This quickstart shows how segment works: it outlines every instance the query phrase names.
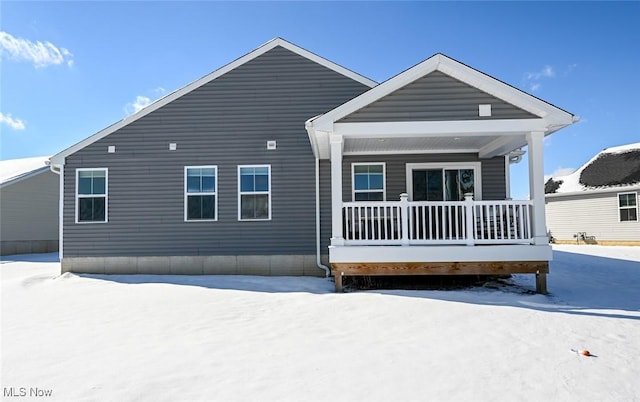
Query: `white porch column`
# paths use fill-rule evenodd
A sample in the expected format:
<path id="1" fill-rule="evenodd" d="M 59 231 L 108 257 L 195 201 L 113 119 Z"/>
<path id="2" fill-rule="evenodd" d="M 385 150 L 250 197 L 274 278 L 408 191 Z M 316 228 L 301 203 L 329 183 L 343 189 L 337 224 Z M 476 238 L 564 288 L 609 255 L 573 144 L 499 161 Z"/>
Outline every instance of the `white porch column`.
<path id="1" fill-rule="evenodd" d="M 342 195 L 342 165 L 343 137 L 339 134 L 330 134 L 330 141 L 331 175 L 332 222 L 332 230 L 331 245 L 344 246 L 342 214 L 342 206 L 343 202 Z"/>
<path id="2" fill-rule="evenodd" d="M 530 199 L 533 201 L 532 224 L 534 244 L 539 245 L 547 245 L 548 241 L 546 225 L 545 210 L 544 179 L 543 152 L 543 146 L 544 132 L 529 132 L 526 136 L 529 154 L 529 173 Z"/>

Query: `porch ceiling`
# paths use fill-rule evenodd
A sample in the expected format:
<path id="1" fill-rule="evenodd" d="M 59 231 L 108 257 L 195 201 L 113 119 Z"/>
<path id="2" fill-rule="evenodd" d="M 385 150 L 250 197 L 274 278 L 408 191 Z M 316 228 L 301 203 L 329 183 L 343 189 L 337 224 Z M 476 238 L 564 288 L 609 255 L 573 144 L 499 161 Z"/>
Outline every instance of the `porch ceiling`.
<path id="1" fill-rule="evenodd" d="M 449 135 L 438 137 L 399 137 L 377 138 L 344 138 L 344 154 L 365 154 L 388 153 L 466 153 L 471 152 L 478 153 L 482 150 L 487 148 L 503 137 L 492 135 L 464 136 L 454 136 Z M 517 148 L 519 143 L 526 144 L 524 135 L 509 137 L 511 145 L 506 148 Z"/>

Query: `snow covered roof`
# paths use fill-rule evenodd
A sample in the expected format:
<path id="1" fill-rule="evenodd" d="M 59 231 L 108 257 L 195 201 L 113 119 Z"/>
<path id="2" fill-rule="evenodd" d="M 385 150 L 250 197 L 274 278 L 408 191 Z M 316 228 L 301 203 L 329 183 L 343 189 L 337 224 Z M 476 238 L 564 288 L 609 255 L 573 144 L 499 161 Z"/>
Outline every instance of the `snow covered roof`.
<path id="1" fill-rule="evenodd" d="M 559 194 L 576 193 L 588 191 L 617 190 L 640 187 L 640 142 L 621 146 L 606 148 L 574 172 L 563 176 L 551 177 L 545 184 L 545 194 Z"/>
<path id="2" fill-rule="evenodd" d="M 35 157 L 0 161 L 0 185 L 3 186 L 28 177 L 46 170 L 50 168 L 44 163 L 50 158 L 47 156 L 41 156 L 39 157 Z"/>

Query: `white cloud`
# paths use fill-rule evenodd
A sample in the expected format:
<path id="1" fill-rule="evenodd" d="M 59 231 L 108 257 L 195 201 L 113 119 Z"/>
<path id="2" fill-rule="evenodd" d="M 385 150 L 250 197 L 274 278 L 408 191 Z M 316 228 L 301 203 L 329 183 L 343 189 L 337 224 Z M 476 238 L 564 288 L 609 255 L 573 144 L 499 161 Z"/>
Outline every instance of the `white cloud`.
<path id="1" fill-rule="evenodd" d="M 556 73 L 552 66 L 548 65 L 544 65 L 542 69 L 536 72 L 527 72 L 525 75 L 525 80 L 528 87 L 530 91 L 537 91 L 541 88 L 541 84 L 539 81 L 543 79 L 548 79 L 556 77 Z"/>
<path id="2" fill-rule="evenodd" d="M 553 68 L 549 65 L 545 65 L 540 71 L 536 72 L 531 72 L 527 73 L 527 79 L 532 80 L 538 80 L 544 77 L 545 78 L 551 78 L 555 76 L 555 72 Z"/>
<path id="3" fill-rule="evenodd" d="M 153 102 L 151 100 L 149 97 L 138 95 L 140 96 L 136 96 L 136 97 L 134 102 L 127 103 L 125 107 L 125 111 L 127 115 L 130 115 L 138 112 Z"/>
<path id="4" fill-rule="evenodd" d="M 26 127 L 24 121 L 20 119 L 12 117 L 11 113 L 6 115 L 1 112 L 0 113 L 0 124 L 4 124 L 10 127 L 11 129 L 16 130 L 24 130 Z"/>
<path id="5" fill-rule="evenodd" d="M 50 42 L 47 41 L 43 42 L 38 41 L 34 42 L 21 38 L 17 38 L 6 32 L 0 30 L 0 55 L 19 61 L 28 61 L 33 63 L 35 67 L 45 67 L 51 65 L 59 65 L 65 63 L 70 67 L 73 65 L 73 56 L 71 52 L 65 48 L 59 48 Z"/>

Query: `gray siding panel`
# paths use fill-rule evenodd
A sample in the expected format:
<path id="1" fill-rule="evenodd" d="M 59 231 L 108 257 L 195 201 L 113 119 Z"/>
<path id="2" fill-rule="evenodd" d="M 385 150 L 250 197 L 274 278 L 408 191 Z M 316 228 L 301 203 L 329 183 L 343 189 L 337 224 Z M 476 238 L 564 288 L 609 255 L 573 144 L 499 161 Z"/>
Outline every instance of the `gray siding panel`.
<path id="1" fill-rule="evenodd" d="M 430 121 L 453 120 L 497 119 L 519 119 L 536 118 L 538 117 L 504 101 L 466 84 L 438 71 L 429 74 L 341 119 L 340 122 L 373 122 L 396 121 Z M 492 104 L 492 116 L 478 117 L 478 104 Z"/>
<path id="2" fill-rule="evenodd" d="M 481 162 L 482 186 L 482 196 L 484 200 L 504 200 L 506 196 L 505 174 L 504 169 L 505 165 L 503 156 L 487 159 L 479 159 L 477 154 L 414 154 L 410 155 L 377 155 L 355 156 L 345 156 L 343 160 L 343 201 L 352 201 L 351 163 L 368 162 L 373 163 L 386 162 L 386 200 L 391 201 L 397 201 L 401 193 L 407 192 L 406 183 L 406 163 L 463 162 Z"/>
<path id="3" fill-rule="evenodd" d="M 57 242 L 59 235 L 58 227 L 59 183 L 59 175 L 47 170 L 31 177 L 4 186 L 0 191 L 0 239 L 2 244 L 0 254 L 4 255 L 8 254 L 52 251 L 57 250 Z"/>
<path id="4" fill-rule="evenodd" d="M 327 111 L 365 91 L 367 87 L 285 49 L 278 47 L 162 107 L 68 157 L 65 168 L 64 257 L 114 256 L 315 254 L 315 172 L 314 161 L 304 123 L 307 119 Z M 238 222 L 237 165 L 270 164 L 272 176 L 272 221 Z M 184 222 L 184 165 L 218 165 L 218 222 Z M 109 168 L 109 223 L 75 224 L 75 173 L 77 168 Z M 277 140 L 277 150 L 266 151 L 266 140 Z M 106 153 L 109 145 L 116 146 L 116 153 Z M 177 151 L 169 151 L 169 143 L 177 143 Z M 323 216 L 323 234 L 329 221 Z"/>

